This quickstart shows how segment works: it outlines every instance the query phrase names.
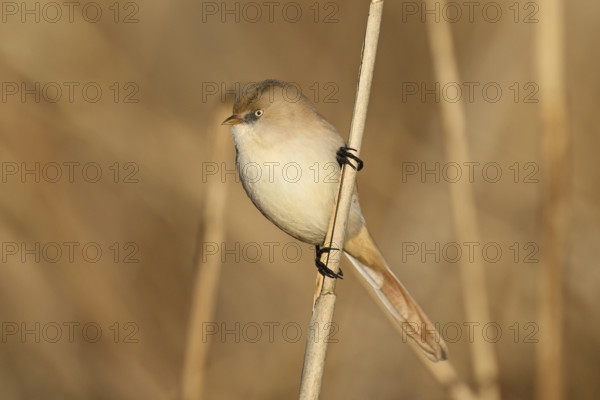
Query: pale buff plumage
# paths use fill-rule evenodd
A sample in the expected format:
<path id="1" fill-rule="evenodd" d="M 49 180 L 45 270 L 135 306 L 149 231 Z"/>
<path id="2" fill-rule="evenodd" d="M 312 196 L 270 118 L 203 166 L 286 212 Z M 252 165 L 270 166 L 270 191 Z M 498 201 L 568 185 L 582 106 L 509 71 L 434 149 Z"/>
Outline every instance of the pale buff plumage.
<path id="1" fill-rule="evenodd" d="M 336 151 L 345 144 L 338 132 L 326 119 L 319 114 L 307 98 L 299 94 L 293 86 L 276 80 L 266 80 L 253 85 L 236 101 L 232 115 L 223 123 L 232 125 L 232 133 L 237 153 L 236 160 L 244 188 L 250 198 L 263 215 L 281 229 L 299 240 L 316 245 L 323 245 L 332 209 L 340 171 L 336 158 Z M 344 250 L 360 274 L 370 285 L 381 302 L 397 322 L 402 324 L 406 332 L 423 350 L 430 359 L 436 361 L 445 359 L 447 355 L 446 345 L 430 321 L 389 268 L 367 230 L 355 192 L 349 217 Z"/>

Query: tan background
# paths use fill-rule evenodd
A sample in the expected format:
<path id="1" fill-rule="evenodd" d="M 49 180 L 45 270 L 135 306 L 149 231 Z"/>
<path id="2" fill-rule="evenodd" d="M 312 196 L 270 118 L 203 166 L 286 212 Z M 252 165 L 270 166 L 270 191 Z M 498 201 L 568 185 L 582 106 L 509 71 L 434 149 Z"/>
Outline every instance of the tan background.
<path id="1" fill-rule="evenodd" d="M 136 2 L 138 23 L 114 23 L 109 1 L 98 1 L 104 13 L 98 23 L 85 22 L 78 7 L 70 24 L 66 14 L 56 23 L 4 14 L 0 29 L 0 76 L 7 85 L 57 82 L 67 92 L 63 82 L 78 82 L 73 101 L 36 102 L 33 95 L 6 97 L 0 105 L 0 159 L 4 166 L 73 162 L 98 162 L 104 175 L 98 183 L 85 183 L 78 168 L 72 184 L 65 175 L 57 184 L 8 174 L 0 185 L 0 239 L 4 245 L 80 242 L 74 262 L 40 262 L 20 251 L 0 263 L 0 318 L 3 336 L 0 345 L 0 396 L 4 399 L 179 399 L 193 281 L 201 257 L 224 257 L 213 322 L 234 330 L 239 322 L 239 344 L 233 334 L 209 336 L 205 394 L 208 399 L 277 399 L 297 396 L 315 276 L 312 248 L 301 243 L 301 260 L 290 264 L 281 254 L 282 245 L 296 242 L 272 226 L 252 205 L 232 175 L 227 175 L 226 247 L 230 249 L 258 243 L 263 257 L 252 263 L 252 253 L 206 255 L 202 252 L 203 204 L 207 185 L 222 182 L 217 174 L 202 180 L 202 170 L 213 162 L 234 168 L 234 149 L 230 138 L 224 160 L 210 154 L 214 136 L 230 134 L 216 123 L 228 115 L 218 103 L 232 104 L 234 96 L 202 92 L 209 85 L 232 87 L 268 78 L 297 82 L 310 98 L 319 86 L 316 107 L 346 136 L 349 129 L 368 2 L 319 3 L 318 24 L 309 1 L 296 3 L 303 13 L 299 23 L 285 21 L 278 6 L 271 24 L 264 6 L 261 20 L 253 24 L 250 8 L 236 23 L 233 16 L 205 15 L 200 1 Z M 502 261 L 486 264 L 492 321 L 503 329 L 497 344 L 502 399 L 529 399 L 534 396 L 535 352 L 545 338 L 543 330 L 534 334 L 539 343 L 525 343 L 525 323 L 538 323 L 538 273 L 544 262 L 524 263 L 526 242 L 540 243 L 540 183 L 513 183 L 511 164 L 541 163 L 539 104 L 524 103 L 526 82 L 535 82 L 533 36 L 538 24 L 521 22 L 532 9 L 520 2 L 519 24 L 513 21 L 512 1 L 497 1 L 504 14 L 496 24 L 484 21 L 479 7 L 471 24 L 465 16 L 452 26 L 461 81 L 481 83 L 466 108 L 472 161 L 499 163 L 504 177 L 497 183 L 488 183 L 477 174 L 474 184 L 483 243 L 497 242 L 503 250 Z M 462 336 L 449 345 L 452 359 L 463 379 L 473 382 L 467 323 L 478 322 L 473 340 L 482 340 L 483 321 L 465 320 L 457 264 L 412 256 L 403 262 L 402 243 L 446 244 L 454 241 L 448 183 L 409 177 L 402 182 L 402 162 L 446 163 L 439 106 L 431 96 L 402 98 L 402 82 L 435 83 L 425 26 L 417 16 L 403 14 L 403 2 L 387 1 L 385 9 L 362 155 L 367 167 L 358 176 L 363 211 L 371 231 L 395 271 L 435 322 L 462 326 Z M 566 399 L 594 399 L 599 397 L 600 334 L 597 317 L 599 274 L 598 270 L 599 204 L 597 151 L 600 140 L 595 122 L 600 92 L 597 19 L 600 4 L 581 0 L 569 2 L 565 10 L 567 55 L 566 77 L 572 146 L 571 199 L 568 260 L 566 273 L 565 364 Z M 338 285 L 336 344 L 330 345 L 322 394 L 323 399 L 444 399 L 444 393 L 397 334 L 344 262 L 346 279 Z M 97 243 L 104 250 L 99 263 L 86 262 L 79 250 L 87 242 Z M 482 85 L 496 81 L 504 91 L 498 103 L 490 103 L 481 96 Z M 87 102 L 80 92 L 85 82 L 96 82 L 104 92 L 97 103 Z M 90 321 L 101 327 L 103 336 L 91 344 L 80 331 Z M 137 103 L 123 103 L 128 81 L 138 85 Z M 123 183 L 128 161 L 138 166 L 137 183 Z M 137 263 L 123 263 L 129 241 L 138 246 Z M 282 332 L 286 323 L 303 328 L 302 336 L 293 343 L 294 329 Z M 52 344 L 53 324 L 63 327 L 61 339 Z M 517 263 L 509 246 L 516 241 L 522 249 Z M 121 3 L 120 21 L 136 8 Z M 124 343 L 125 335 L 136 326 L 135 343 Z M 110 85 L 118 81 L 120 100 L 115 103 Z M 509 87 L 516 81 L 521 89 L 517 103 Z M 117 161 L 121 174 L 116 184 L 110 167 Z M 110 246 L 117 241 L 121 249 L 117 264 Z M 72 341 L 65 323 L 79 323 Z M 265 242 L 279 243 L 271 260 Z M 256 325 L 262 328 L 260 340 L 251 344 Z M 338 22 L 322 23 L 325 16 L 333 11 Z M 333 87 L 335 103 L 326 102 L 325 94 Z M 268 323 L 275 323 L 273 341 L 269 340 Z M 544 23 L 544 3 L 535 16 Z M 514 323 L 520 324 L 518 341 L 514 336 Z M 24 328 L 40 332 L 21 335 Z M 535 176 L 543 183 L 543 168 Z M 120 334 L 115 344 L 114 322 Z"/>

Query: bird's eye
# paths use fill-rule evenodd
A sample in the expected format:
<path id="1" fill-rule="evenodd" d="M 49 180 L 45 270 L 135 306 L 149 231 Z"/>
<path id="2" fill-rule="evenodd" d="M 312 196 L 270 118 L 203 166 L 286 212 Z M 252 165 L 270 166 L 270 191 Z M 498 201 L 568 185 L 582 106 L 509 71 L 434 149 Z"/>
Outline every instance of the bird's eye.
<path id="1" fill-rule="evenodd" d="M 255 114 L 256 117 L 261 117 L 264 113 L 265 112 L 261 109 L 257 110 L 256 110 L 254 114 Z"/>

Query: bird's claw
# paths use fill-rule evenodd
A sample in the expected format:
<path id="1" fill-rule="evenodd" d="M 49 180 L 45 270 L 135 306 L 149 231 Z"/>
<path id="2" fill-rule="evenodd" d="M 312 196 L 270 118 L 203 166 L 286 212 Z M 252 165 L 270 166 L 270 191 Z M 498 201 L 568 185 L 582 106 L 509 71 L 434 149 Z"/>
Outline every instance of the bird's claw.
<path id="1" fill-rule="evenodd" d="M 316 247 L 316 253 L 315 264 L 319 272 L 324 276 L 334 279 L 343 279 L 343 273 L 340 268 L 339 273 L 335 273 L 334 271 L 327 267 L 327 265 L 320 260 L 322 254 L 327 253 L 333 250 L 340 250 L 336 248 L 326 247 L 321 248 L 318 244 Z"/>
<path id="2" fill-rule="evenodd" d="M 345 146 L 341 146 L 336 153 L 336 158 L 341 168 L 345 164 L 349 165 L 349 166 L 357 171 L 359 171 L 363 169 L 364 164 L 362 160 L 349 151 L 356 151 L 356 149 Z M 356 166 L 349 160 L 351 159 L 356 161 Z"/>

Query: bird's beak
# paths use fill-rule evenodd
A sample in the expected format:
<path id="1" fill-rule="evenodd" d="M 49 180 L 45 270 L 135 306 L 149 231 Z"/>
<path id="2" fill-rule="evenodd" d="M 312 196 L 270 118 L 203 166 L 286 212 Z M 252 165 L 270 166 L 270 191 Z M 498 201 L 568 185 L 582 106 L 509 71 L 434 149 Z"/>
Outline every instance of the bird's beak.
<path id="1" fill-rule="evenodd" d="M 244 121 L 237 116 L 236 114 L 232 115 L 223 121 L 222 125 L 235 125 L 239 124 L 243 122 Z"/>

